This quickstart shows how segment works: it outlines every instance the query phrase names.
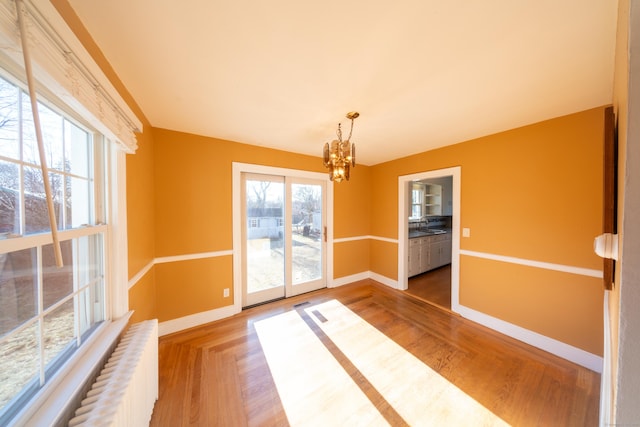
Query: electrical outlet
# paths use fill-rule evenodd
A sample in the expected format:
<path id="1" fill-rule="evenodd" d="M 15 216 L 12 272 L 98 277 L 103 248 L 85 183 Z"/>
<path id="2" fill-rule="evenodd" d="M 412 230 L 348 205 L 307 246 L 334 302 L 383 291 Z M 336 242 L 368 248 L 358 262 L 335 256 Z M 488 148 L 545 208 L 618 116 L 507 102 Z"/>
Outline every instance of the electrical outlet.
<path id="1" fill-rule="evenodd" d="M 225 298 L 229 297 L 230 293 L 229 292 L 229 288 L 225 288 L 223 292 L 223 297 L 225 297 Z"/>

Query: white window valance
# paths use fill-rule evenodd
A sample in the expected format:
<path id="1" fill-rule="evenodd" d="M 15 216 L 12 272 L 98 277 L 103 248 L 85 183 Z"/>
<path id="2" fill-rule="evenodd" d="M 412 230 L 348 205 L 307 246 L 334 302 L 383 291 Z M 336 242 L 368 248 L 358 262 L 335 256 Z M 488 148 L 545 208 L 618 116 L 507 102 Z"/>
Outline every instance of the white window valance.
<path id="1" fill-rule="evenodd" d="M 122 149 L 128 153 L 133 153 L 137 150 L 136 132 L 142 132 L 142 124 L 68 26 L 49 0 L 24 0 L 26 33 L 33 62 L 34 75 L 39 85 L 55 95 L 77 112 L 99 131 L 110 139 L 118 141 Z M 17 18 L 16 5 L 14 0 L 0 0 L 0 53 L 2 62 L 10 62 L 13 67 L 24 70 L 19 28 Z"/>

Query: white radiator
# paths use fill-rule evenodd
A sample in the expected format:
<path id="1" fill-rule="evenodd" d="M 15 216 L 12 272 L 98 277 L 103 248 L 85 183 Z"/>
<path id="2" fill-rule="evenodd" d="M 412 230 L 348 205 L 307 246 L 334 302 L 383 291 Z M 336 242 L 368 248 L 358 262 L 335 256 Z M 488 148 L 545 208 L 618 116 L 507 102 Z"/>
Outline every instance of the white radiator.
<path id="1" fill-rule="evenodd" d="M 154 319 L 132 325 L 123 336 L 76 412 L 74 417 L 69 422 L 69 427 L 82 426 L 136 427 L 149 425 L 155 402 L 158 397 L 158 321 Z"/>

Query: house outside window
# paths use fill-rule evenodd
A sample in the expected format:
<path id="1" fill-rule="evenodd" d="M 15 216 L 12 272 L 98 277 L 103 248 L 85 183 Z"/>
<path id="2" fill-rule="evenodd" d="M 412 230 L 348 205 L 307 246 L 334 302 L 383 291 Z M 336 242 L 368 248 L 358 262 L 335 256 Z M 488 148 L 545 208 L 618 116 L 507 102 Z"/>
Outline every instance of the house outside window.
<path id="1" fill-rule="evenodd" d="M 29 96 L 20 82 L 4 71 L 0 76 L 0 426 L 8 420 L 46 384 L 107 316 L 105 278 L 105 243 L 108 237 L 104 210 L 105 178 L 103 138 L 78 122 L 61 108 L 38 96 L 40 118 L 63 262 L 63 268 L 56 267 L 38 151 Z"/>

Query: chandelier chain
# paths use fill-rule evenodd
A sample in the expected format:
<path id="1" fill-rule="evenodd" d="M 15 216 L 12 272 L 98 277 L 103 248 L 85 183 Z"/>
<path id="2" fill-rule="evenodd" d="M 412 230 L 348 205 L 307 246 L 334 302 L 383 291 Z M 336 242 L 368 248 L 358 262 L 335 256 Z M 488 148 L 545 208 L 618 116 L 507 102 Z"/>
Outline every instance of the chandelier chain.
<path id="1" fill-rule="evenodd" d="M 346 140 L 350 141 L 351 139 L 354 123 L 354 119 L 356 118 L 351 118 L 351 125 L 348 139 Z"/>

